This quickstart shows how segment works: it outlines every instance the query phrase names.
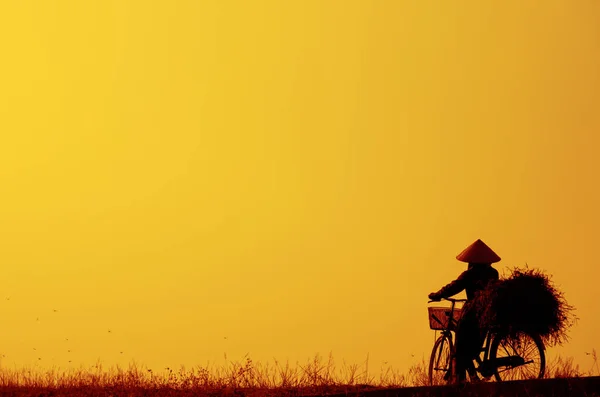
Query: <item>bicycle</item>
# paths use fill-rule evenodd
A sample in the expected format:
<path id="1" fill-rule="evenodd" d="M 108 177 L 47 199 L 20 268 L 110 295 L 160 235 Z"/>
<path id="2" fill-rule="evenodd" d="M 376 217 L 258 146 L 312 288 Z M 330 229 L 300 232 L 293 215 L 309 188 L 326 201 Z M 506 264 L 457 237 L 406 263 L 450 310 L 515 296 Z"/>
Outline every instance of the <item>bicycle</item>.
<path id="1" fill-rule="evenodd" d="M 475 368 L 477 375 L 470 381 L 489 381 L 494 377 L 496 381 L 542 378 L 545 372 L 545 348 L 540 336 L 522 332 L 514 336 L 500 330 L 488 330 L 479 355 L 475 357 Z M 430 326 L 432 330 L 441 331 L 441 335 L 436 340 L 431 354 L 429 366 L 429 381 L 430 385 L 450 383 L 453 379 L 454 332 L 462 314 L 461 308 L 456 308 L 456 303 L 465 303 L 466 299 L 443 298 L 451 303 L 451 307 L 428 307 Z M 480 374 L 483 379 L 479 378 Z"/>

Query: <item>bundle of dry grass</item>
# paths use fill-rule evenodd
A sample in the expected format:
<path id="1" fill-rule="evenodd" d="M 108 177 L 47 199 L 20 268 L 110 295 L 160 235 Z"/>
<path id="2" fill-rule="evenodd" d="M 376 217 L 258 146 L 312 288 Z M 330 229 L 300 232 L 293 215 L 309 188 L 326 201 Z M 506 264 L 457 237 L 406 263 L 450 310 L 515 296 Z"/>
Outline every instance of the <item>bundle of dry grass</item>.
<path id="1" fill-rule="evenodd" d="M 567 332 L 577 319 L 573 313 L 575 308 L 568 304 L 562 292 L 552 283 L 551 278 L 542 271 L 538 269 L 514 267 L 511 271 L 510 275 L 488 286 L 488 288 L 479 294 L 473 308 L 478 311 L 481 327 L 486 328 L 501 329 L 512 334 L 523 332 L 540 335 L 544 343 L 549 346 L 565 343 L 568 339 Z"/>

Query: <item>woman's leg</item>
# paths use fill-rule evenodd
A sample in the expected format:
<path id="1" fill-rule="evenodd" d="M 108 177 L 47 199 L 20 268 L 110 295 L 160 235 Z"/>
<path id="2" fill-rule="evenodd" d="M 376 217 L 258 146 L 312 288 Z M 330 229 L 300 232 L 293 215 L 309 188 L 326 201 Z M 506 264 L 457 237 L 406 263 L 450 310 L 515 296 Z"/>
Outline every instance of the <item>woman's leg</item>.
<path id="1" fill-rule="evenodd" d="M 474 311 L 466 311 L 458 326 L 456 334 L 456 368 L 457 380 L 463 383 L 466 379 L 466 374 L 468 370 L 471 374 L 474 370 L 473 361 L 480 347 L 478 346 L 480 338 L 477 318 L 475 315 Z"/>

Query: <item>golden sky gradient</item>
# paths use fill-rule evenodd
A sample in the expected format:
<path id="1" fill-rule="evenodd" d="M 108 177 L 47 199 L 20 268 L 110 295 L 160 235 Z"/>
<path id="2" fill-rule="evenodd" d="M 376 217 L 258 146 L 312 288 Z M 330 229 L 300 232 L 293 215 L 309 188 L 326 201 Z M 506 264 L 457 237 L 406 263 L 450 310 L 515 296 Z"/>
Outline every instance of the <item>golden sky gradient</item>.
<path id="1" fill-rule="evenodd" d="M 551 273 L 581 317 L 568 346 L 548 352 L 574 356 L 585 368 L 588 350 L 600 349 L 598 307 L 600 196 L 600 1 L 482 2 L 348 1 L 151 1 L 145 0 L 49 1 L 5 0 L 0 3 L 1 62 L 0 67 L 0 337 L 1 365 L 31 365 L 128 364 L 133 360 L 154 367 L 220 363 L 249 354 L 255 361 L 303 361 L 317 353 L 359 364 L 368 354 L 373 369 L 385 361 L 404 369 L 429 354 L 434 339 L 427 322 L 427 294 L 449 282 L 466 267 L 454 257 L 479 237 L 503 258 L 496 268 L 528 264 Z"/>

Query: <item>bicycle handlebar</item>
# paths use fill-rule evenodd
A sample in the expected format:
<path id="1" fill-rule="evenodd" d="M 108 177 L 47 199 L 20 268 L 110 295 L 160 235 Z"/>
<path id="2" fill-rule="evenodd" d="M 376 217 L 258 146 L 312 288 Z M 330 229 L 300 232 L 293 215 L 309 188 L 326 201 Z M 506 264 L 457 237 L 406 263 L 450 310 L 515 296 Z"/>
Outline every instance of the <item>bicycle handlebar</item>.
<path id="1" fill-rule="evenodd" d="M 442 299 L 452 302 L 465 302 L 468 300 L 466 299 L 460 299 L 446 298 L 442 298 Z"/>
<path id="2" fill-rule="evenodd" d="M 445 298 L 441 298 L 441 300 L 445 300 L 451 302 L 466 302 L 467 300 L 468 299 L 463 299 Z M 439 301 L 435 300 L 429 300 L 428 303 L 436 302 L 440 302 Z"/>

